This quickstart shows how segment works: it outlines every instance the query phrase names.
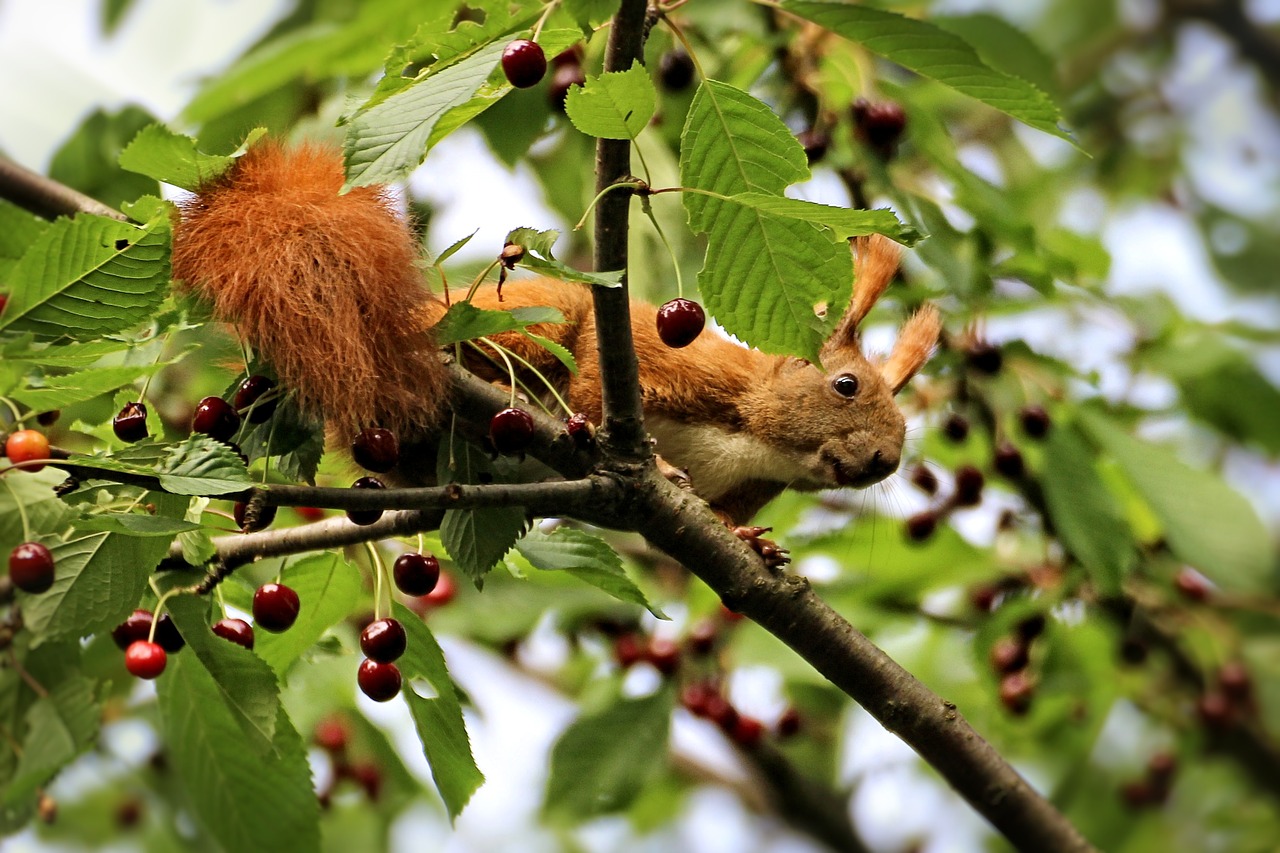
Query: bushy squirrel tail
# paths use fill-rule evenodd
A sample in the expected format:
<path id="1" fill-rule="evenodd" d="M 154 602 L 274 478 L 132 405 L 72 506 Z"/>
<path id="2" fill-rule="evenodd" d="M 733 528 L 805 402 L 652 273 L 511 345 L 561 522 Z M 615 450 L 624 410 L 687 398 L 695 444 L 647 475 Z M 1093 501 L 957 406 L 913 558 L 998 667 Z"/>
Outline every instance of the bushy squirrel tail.
<path id="1" fill-rule="evenodd" d="M 276 372 L 283 386 L 295 393 L 304 413 L 321 417 L 345 440 L 367 426 L 382 426 L 405 438 L 435 427 L 447 400 L 448 377 L 428 328 L 434 299 L 424 287 L 417 238 L 383 187 L 360 187 L 340 195 L 344 180 L 343 157 L 336 147 L 312 143 L 289 147 L 270 139 L 254 145 L 229 171 L 180 204 L 181 218 L 175 226 L 172 260 L 173 277 L 211 302 L 217 319 L 228 322 Z"/>

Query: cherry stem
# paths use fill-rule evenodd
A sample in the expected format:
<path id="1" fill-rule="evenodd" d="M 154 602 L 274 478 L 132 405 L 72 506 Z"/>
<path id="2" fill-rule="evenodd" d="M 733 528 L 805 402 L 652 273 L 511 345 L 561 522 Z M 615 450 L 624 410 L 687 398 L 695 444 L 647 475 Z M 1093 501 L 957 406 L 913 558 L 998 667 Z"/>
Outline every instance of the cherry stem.
<path id="1" fill-rule="evenodd" d="M 573 230 L 577 231 L 584 227 L 586 221 L 600 200 L 611 191 L 622 188 L 638 191 L 648 192 L 646 182 L 636 179 L 615 182 L 599 191 L 589 204 L 580 219 L 574 226 Z"/>
<path id="2" fill-rule="evenodd" d="M 49 698 L 49 691 L 35 679 L 22 665 L 17 656 L 14 648 L 10 645 L 9 652 L 10 660 L 15 670 L 25 682 L 39 698 L 44 699 Z"/>
<path id="3" fill-rule="evenodd" d="M 153 371 L 146 376 L 141 390 L 139 394 L 139 402 L 143 401 L 146 399 L 150 384 L 157 371 Z M 159 364 L 165 353 L 168 337 L 167 333 L 159 345 L 159 350 L 153 362 L 153 367 Z M 246 368 L 248 363 L 246 359 Z"/>
<path id="4" fill-rule="evenodd" d="M 376 547 L 370 542 L 365 542 L 365 547 L 369 556 L 374 577 L 374 614 L 375 620 L 382 618 L 383 610 L 383 596 L 385 567 Z"/>
<path id="5" fill-rule="evenodd" d="M 495 259 L 488 264 L 471 283 L 465 296 L 463 301 L 471 301 L 475 293 L 491 271 L 501 263 L 501 259 Z"/>
<path id="6" fill-rule="evenodd" d="M 551 414 L 547 408 L 541 401 L 530 386 L 517 376 L 516 380 L 520 390 L 524 392 L 530 400 L 535 402 L 545 411 Z M 498 368 L 499 364 L 497 359 L 481 346 L 473 341 L 468 341 L 468 344 L 487 360 L 491 364 Z M 498 346 L 482 338 L 484 340 L 496 349 Z"/>
<path id="7" fill-rule="evenodd" d="M 18 499 L 15 504 L 21 519 L 21 523 L 23 532 L 23 541 L 27 542 L 31 541 L 31 533 L 29 519 L 22 501 Z"/>
<path id="8" fill-rule="evenodd" d="M 559 4 L 559 0 L 553 0 L 547 4 L 535 25 L 532 32 L 531 40 L 536 42 L 545 23 Z"/>
<path id="9" fill-rule="evenodd" d="M 667 13 L 684 4 L 688 0 L 682 0 L 667 7 L 659 7 L 659 18 L 671 31 L 675 38 L 680 42 L 686 53 L 693 62 L 698 75 L 703 80 L 707 79 L 695 51 L 680 26 L 668 17 Z"/>
<path id="10" fill-rule="evenodd" d="M 680 264 L 678 258 L 652 210 L 652 206 L 648 197 L 644 195 L 641 199 L 642 212 L 647 216 L 657 233 L 671 258 L 676 279 L 678 297 L 683 297 L 683 282 Z"/>
<path id="11" fill-rule="evenodd" d="M 487 338 L 480 338 L 483 342 L 496 349 L 505 352 L 518 361 L 529 370 L 540 380 L 566 413 L 571 416 L 574 412 L 567 403 L 557 391 L 552 382 L 532 364 L 517 353 Z"/>
<path id="12" fill-rule="evenodd" d="M 153 612 L 153 616 L 148 635 L 148 642 L 154 643 L 155 635 L 159 619 L 165 606 L 165 602 L 170 598 L 183 591 L 182 588 L 173 588 L 161 594 L 155 586 L 155 580 L 153 576 L 149 581 L 153 592 L 157 594 L 158 600 Z"/>
<path id="13" fill-rule="evenodd" d="M 22 423 L 32 412 L 29 412 L 27 416 L 22 415 L 14 402 L 7 397 L 0 396 L 0 400 L 8 407 L 13 416 L 13 422 L 15 426 Z"/>

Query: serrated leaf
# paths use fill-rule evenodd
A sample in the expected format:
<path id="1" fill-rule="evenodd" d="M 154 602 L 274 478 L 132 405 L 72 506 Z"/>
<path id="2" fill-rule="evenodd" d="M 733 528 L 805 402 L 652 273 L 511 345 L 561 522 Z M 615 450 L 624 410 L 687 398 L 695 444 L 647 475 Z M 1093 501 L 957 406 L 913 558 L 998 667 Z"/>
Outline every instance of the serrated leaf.
<path id="1" fill-rule="evenodd" d="M 541 230 L 529 228 L 519 228 L 509 231 L 504 242 L 524 247 L 526 252 L 517 265 L 551 278 L 606 287 L 618 287 L 625 271 L 586 272 L 570 267 L 554 258 L 552 249 L 561 234 L 557 229 Z"/>
<path id="2" fill-rule="evenodd" d="M 961 38 L 932 24 L 895 13 L 860 5 L 819 0 L 782 0 L 782 8 L 860 44 L 868 50 L 989 105 L 1032 127 L 1077 145 L 1071 136 L 1060 127 L 1061 113 L 1050 97 L 1030 83 L 995 70 L 984 64 L 972 47 Z"/>
<path id="3" fill-rule="evenodd" d="M 828 228 L 841 239 L 878 233 L 906 246 L 914 245 L 922 236 L 912 227 L 901 222 L 890 209 L 867 210 L 844 208 L 801 200 L 749 191 L 729 197 L 732 202 L 747 206 L 773 216 L 801 221 Z"/>
<path id="4" fill-rule="evenodd" d="M 1081 424 L 1091 440 L 1108 452 L 1163 525 L 1165 537 L 1172 552 L 1224 588 L 1258 592 L 1269 588 L 1268 579 L 1275 567 L 1276 557 L 1269 535 L 1250 503 L 1215 474 L 1190 468 L 1169 450 L 1132 437 L 1099 412 L 1087 410 L 1081 413 Z"/>
<path id="5" fill-rule="evenodd" d="M 1067 548 L 1086 569 L 1104 594 L 1118 594 L 1122 582 L 1134 565 L 1137 550 L 1132 534 L 1125 522 L 1119 505 L 1098 474 L 1095 455 L 1071 424 L 1057 423 L 1045 442 L 1044 467 L 1041 479 L 1047 506 L 1057 534 Z"/>
<path id="6" fill-rule="evenodd" d="M 486 81 L 497 64 L 505 45 L 493 42 L 472 55 L 389 96 L 386 100 L 359 113 L 349 121 L 345 146 L 349 187 L 388 183 L 404 177 L 424 160 L 436 124 L 450 110 L 468 102 Z"/>
<path id="7" fill-rule="evenodd" d="M 217 555 L 217 549 L 212 540 L 210 533 L 203 529 L 181 533 L 176 538 L 181 548 L 184 561 L 193 566 L 202 566 Z M 209 498 L 191 498 L 185 514 L 185 520 L 200 525 L 205 510 L 210 502 Z"/>
<path id="8" fill-rule="evenodd" d="M 25 331 L 44 337 L 94 338 L 128 329 L 145 321 L 166 296 L 169 279 L 168 218 L 159 215 L 142 227 L 103 217 L 81 214 L 72 219 L 58 219 L 33 242 L 11 273 L 12 287 L 5 310 L 0 316 L 0 330 Z"/>
<path id="9" fill-rule="evenodd" d="M 140 537 L 167 537 L 171 539 L 181 533 L 200 529 L 201 525 L 183 520 L 162 517 L 139 513 L 125 513 L 88 516 L 76 521 L 76 529 L 82 531 L 107 532 Z"/>
<path id="10" fill-rule="evenodd" d="M 13 776 L 4 790 L 3 804 L 12 806 L 29 797 L 58 771 L 90 746 L 99 729 L 101 712 L 93 696 L 93 684 L 88 678 L 73 676 L 61 681 L 49 691 L 49 695 L 38 698 L 26 713 L 27 730 L 21 745 L 21 757 Z"/>
<path id="11" fill-rule="evenodd" d="M 652 695 L 637 699 L 622 699 L 598 713 L 581 717 L 567 728 L 552 749 L 550 774 L 545 791 L 542 811 L 544 818 L 554 825 L 574 825 L 600 815 L 618 812 L 628 806 L 666 763 L 672 699 L 670 690 L 662 689 Z"/>
<path id="12" fill-rule="evenodd" d="M 6 553 L 26 538 L 23 521 L 25 517 L 31 535 L 38 537 L 61 534 L 68 526 L 74 512 L 56 497 L 53 487 L 66 478 L 62 472 L 50 468 L 37 473 L 0 477 L 0 553 Z"/>
<path id="13" fill-rule="evenodd" d="M 837 317 L 851 290 L 852 262 L 847 245 L 828 229 L 801 220 L 785 218 L 700 193 L 684 193 L 683 200 L 692 228 L 708 234 L 708 252 L 698 280 L 706 309 L 733 335 L 767 352 L 791 353 L 816 361 L 827 327 L 814 310 L 825 303 Z M 686 119 L 680 160 L 681 184 L 717 195 L 779 198 L 788 184 L 810 177 L 803 150 L 783 123 L 764 103 L 726 84 L 707 79 L 698 89 Z"/>
<path id="14" fill-rule="evenodd" d="M 578 375 L 578 364 L 572 353 L 564 346 L 550 339 L 531 332 L 526 329 L 521 332 L 525 337 L 547 350 L 555 357 L 574 375 Z"/>
<path id="15" fill-rule="evenodd" d="M 88 367 L 105 356 L 116 354 L 130 349 L 135 345 L 127 341 L 99 341 L 80 343 L 65 343 L 54 345 L 44 345 L 33 349 L 29 339 L 12 342 L 2 350 L 5 361 L 21 361 L 44 366 L 65 367 Z"/>
<path id="16" fill-rule="evenodd" d="M 276 719 L 271 750 L 263 754 L 242 747 L 243 731 L 224 702 L 218 685 L 195 655 L 172 655 L 167 670 L 156 682 L 166 753 L 196 819 L 225 850 L 260 850 L 320 851 L 319 812 L 304 745 L 282 707 Z"/>
<path id="17" fill-rule="evenodd" d="M 530 531 L 514 546 L 536 569 L 564 571 L 622 601 L 642 606 L 659 619 L 669 618 L 658 607 L 649 602 L 644 594 L 624 572 L 621 557 L 603 540 L 585 531 L 561 526 L 546 534 L 536 528 Z"/>
<path id="18" fill-rule="evenodd" d="M 353 605 L 359 598 L 362 587 L 359 569 L 337 553 L 326 553 L 311 556 L 289 565 L 284 576 L 285 582 L 299 595 L 300 609 L 297 621 L 288 631 L 277 634 L 258 631 L 255 643 L 256 653 L 282 678 L 294 662 L 320 639 L 327 630 L 350 614 Z"/>
<path id="19" fill-rule="evenodd" d="M 143 377 L 154 375 L 171 362 L 98 368 L 92 368 L 64 375 L 48 377 L 41 388 L 26 388 L 15 391 L 10 396 L 37 411 L 66 408 L 76 403 L 83 402 L 130 384 Z"/>
<path id="20" fill-rule="evenodd" d="M 13 269 L 26 251 L 50 226 L 49 222 L 4 199 L 0 199 L 0 281 L 8 282 Z"/>
<path id="21" fill-rule="evenodd" d="M 587 79 L 585 84 L 571 86 L 566 97 L 565 107 L 568 117 L 579 131 L 597 138 L 634 140 L 648 125 L 656 108 L 656 91 L 649 73 L 637 60 L 633 60 L 632 67 L 623 71 L 607 72 Z"/>
<path id="22" fill-rule="evenodd" d="M 437 343 L 441 346 L 523 329 L 530 325 L 545 323 L 564 323 L 565 319 L 559 310 L 548 307 L 533 307 L 510 310 L 494 310 L 477 308 L 472 303 L 463 301 L 452 304 L 434 328 Z"/>
<path id="23" fill-rule="evenodd" d="M 141 537 L 109 533 L 73 534 L 66 542 L 46 542 L 55 561 L 55 578 L 51 589 L 38 595 L 22 594 L 24 622 L 35 638 L 33 646 L 64 638 L 83 637 L 114 628 L 137 606 L 151 573 L 168 552 L 173 536 Z"/>
<path id="24" fill-rule="evenodd" d="M 473 237 L 477 234 L 479 229 L 478 228 L 469 234 L 459 239 L 442 251 L 435 259 L 434 263 L 437 267 L 441 265 L 456 253 L 468 244 Z"/>
<path id="25" fill-rule="evenodd" d="M 484 577 L 501 559 L 525 531 L 527 524 L 523 507 L 497 507 L 477 510 L 446 510 L 440 529 L 441 542 L 451 559 L 480 587 Z M 474 485 L 485 480 L 492 482 L 493 467 L 480 451 L 459 440 L 454 446 L 456 468 L 448 468 L 449 456 L 448 442 L 442 442 L 437 470 L 438 481 L 442 483 L 454 482 Z"/>
<path id="26" fill-rule="evenodd" d="M 156 471 L 162 487 L 175 495 L 212 496 L 239 492 L 254 485 L 244 463 L 232 448 L 205 435 L 193 434 L 187 440 L 172 447 L 167 458 Z"/>
<path id="27" fill-rule="evenodd" d="M 407 649 L 398 664 L 407 681 L 403 691 L 434 780 L 452 820 L 456 818 L 485 779 L 475 763 L 456 690 L 450 676 L 440 647 L 423 621 L 398 603 L 393 605 L 393 613 L 405 627 L 408 636 Z M 415 679 L 426 679 L 435 692 L 434 698 L 424 698 L 415 692 L 411 683 Z"/>
<path id="28" fill-rule="evenodd" d="M 206 154 L 198 150 L 196 139 L 177 133 L 160 124 L 153 124 L 141 130 L 119 155 L 119 164 L 123 168 L 190 191 L 196 191 L 203 185 L 219 177 L 234 164 L 236 158 L 232 156 Z M 255 138 L 262 135 L 263 131 L 257 133 Z"/>
<path id="29" fill-rule="evenodd" d="M 168 598 L 166 608 L 186 643 L 186 650 L 196 657 L 214 683 L 222 706 L 242 732 L 239 744 L 263 756 L 273 752 L 275 729 L 281 710 L 278 681 L 270 668 L 252 651 L 214 635 L 210 628 L 208 602 L 191 595 L 180 595 Z"/>

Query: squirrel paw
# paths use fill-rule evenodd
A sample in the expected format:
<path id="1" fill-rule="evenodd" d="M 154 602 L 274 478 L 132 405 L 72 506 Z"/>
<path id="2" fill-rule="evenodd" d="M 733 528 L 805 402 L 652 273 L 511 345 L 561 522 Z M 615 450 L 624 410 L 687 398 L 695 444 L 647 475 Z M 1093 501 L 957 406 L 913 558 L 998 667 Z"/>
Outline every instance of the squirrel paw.
<path id="1" fill-rule="evenodd" d="M 753 549 L 763 560 L 768 569 L 778 569 L 790 562 L 789 551 L 781 547 L 772 540 L 763 538 L 762 534 L 771 531 L 770 527 L 750 526 L 736 526 L 731 529 L 736 536 L 741 539 Z"/>
<path id="2" fill-rule="evenodd" d="M 691 479 L 688 474 L 687 470 L 676 467 L 665 460 L 659 455 L 655 455 L 655 462 L 659 472 L 663 477 L 677 486 L 682 489 L 691 491 L 693 487 Z"/>

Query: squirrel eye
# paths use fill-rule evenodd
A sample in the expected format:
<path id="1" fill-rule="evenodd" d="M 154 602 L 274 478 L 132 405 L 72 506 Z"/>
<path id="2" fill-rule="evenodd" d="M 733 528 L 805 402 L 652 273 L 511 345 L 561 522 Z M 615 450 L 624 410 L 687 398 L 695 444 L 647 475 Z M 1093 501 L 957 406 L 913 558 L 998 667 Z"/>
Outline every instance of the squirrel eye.
<path id="1" fill-rule="evenodd" d="M 859 383 L 857 378 L 850 374 L 843 374 L 832 380 L 832 387 L 837 393 L 846 398 L 853 398 L 858 393 L 859 387 Z"/>

